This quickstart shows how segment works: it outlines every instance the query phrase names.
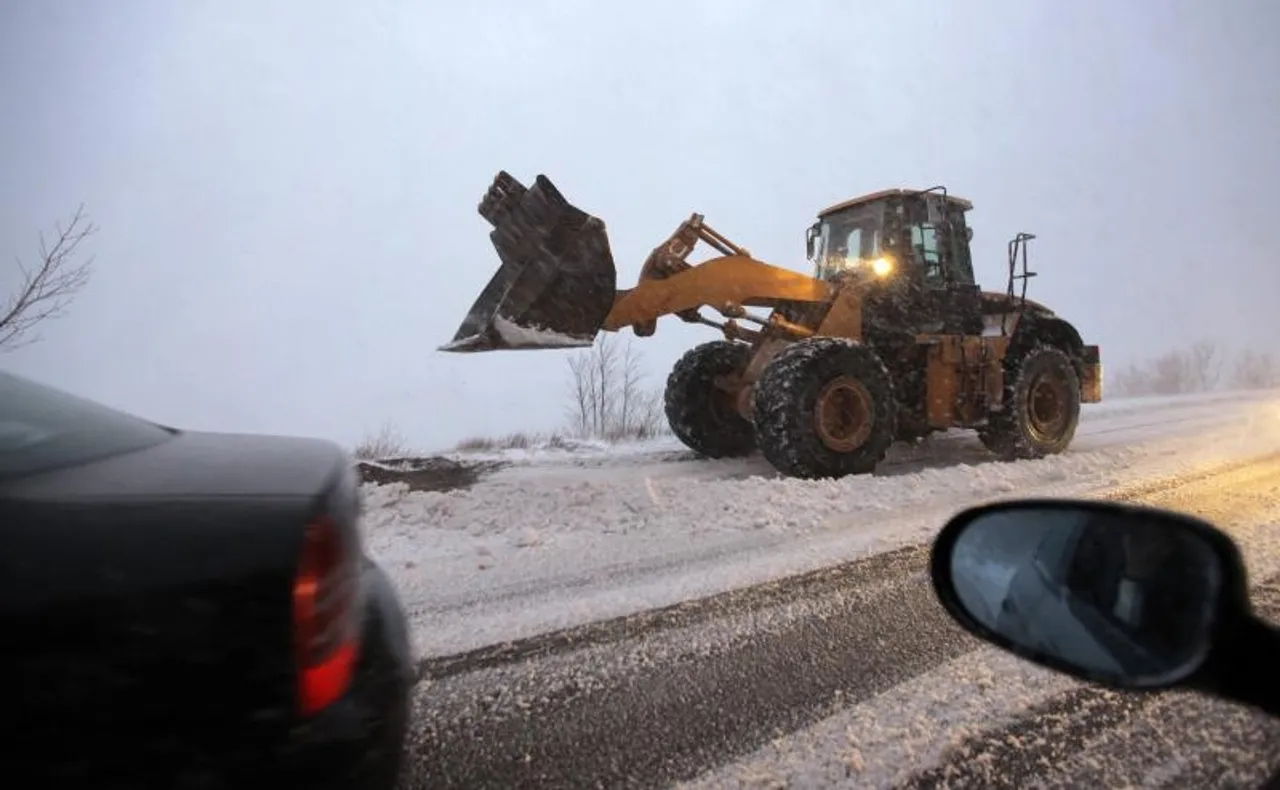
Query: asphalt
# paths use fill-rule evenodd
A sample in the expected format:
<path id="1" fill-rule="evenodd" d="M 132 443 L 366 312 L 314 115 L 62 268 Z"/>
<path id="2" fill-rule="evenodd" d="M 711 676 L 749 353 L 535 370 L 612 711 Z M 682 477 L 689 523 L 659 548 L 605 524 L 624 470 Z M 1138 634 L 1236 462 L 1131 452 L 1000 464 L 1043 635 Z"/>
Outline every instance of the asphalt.
<path id="1" fill-rule="evenodd" d="M 701 775 L 777 739 L 923 675 L 984 646 L 954 625 L 934 599 L 926 574 L 927 546 L 918 546 L 736 592 L 422 663 L 415 698 L 415 718 L 403 788 L 664 788 Z M 1245 709 L 1187 694 L 1123 695 L 1076 684 L 1071 689 L 957 742 L 940 760 L 921 767 L 902 788 L 1001 788 L 1115 786 L 1145 782 L 1177 787 L 1255 787 L 1277 763 L 1280 726 Z M 1250 523 L 1264 511 L 1274 513 L 1280 485 L 1280 458 L 1274 457 L 1176 481 L 1160 481 L 1113 495 L 1117 497 L 1188 510 L 1225 525 Z M 1280 615 L 1280 594 L 1264 587 L 1261 600 L 1265 612 Z"/>

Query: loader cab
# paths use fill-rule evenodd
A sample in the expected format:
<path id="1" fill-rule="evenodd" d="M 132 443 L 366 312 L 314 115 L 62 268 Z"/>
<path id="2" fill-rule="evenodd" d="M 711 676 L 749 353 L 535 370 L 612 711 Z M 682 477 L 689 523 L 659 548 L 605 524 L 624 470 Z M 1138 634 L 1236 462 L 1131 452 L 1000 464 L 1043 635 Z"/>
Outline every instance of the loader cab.
<path id="1" fill-rule="evenodd" d="M 944 187 L 936 187 L 930 190 L 905 195 L 901 198 L 899 215 L 906 255 L 920 272 L 921 283 L 927 288 L 944 290 L 961 289 L 976 286 L 970 250 L 972 231 L 966 224 L 965 214 L 973 208 L 969 201 L 947 195 Z"/>
<path id="2" fill-rule="evenodd" d="M 867 201 L 852 201 L 838 205 L 820 213 L 817 222 L 808 230 L 807 243 L 808 257 L 815 267 L 815 277 L 825 281 L 831 281 L 848 276 L 870 276 L 887 280 L 894 272 L 894 261 L 885 254 L 890 241 L 888 237 L 890 208 L 887 202 L 880 200 Z"/>
<path id="3" fill-rule="evenodd" d="M 973 207 L 969 201 L 947 194 L 944 186 L 922 191 L 891 189 L 848 200 L 823 210 L 807 235 L 807 250 L 817 278 L 830 281 L 850 276 L 869 277 L 885 281 L 884 296 L 912 316 L 916 331 L 968 333 L 981 325 L 980 288 L 976 285 L 970 250 L 971 231 L 964 216 Z"/>

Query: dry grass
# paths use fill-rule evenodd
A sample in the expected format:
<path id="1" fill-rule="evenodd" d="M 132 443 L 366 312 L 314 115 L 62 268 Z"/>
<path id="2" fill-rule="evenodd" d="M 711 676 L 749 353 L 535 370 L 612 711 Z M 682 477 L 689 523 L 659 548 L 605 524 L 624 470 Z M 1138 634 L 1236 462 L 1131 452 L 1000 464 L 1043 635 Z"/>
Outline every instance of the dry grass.
<path id="1" fill-rule="evenodd" d="M 402 457 L 411 454 L 402 436 L 390 425 L 384 424 L 376 434 L 368 435 L 361 440 L 355 447 L 352 452 L 355 458 L 359 460 L 378 460 L 397 457 Z"/>
<path id="2" fill-rule="evenodd" d="M 545 434 L 521 432 L 516 432 L 499 437 L 472 437 L 459 442 L 454 449 L 460 452 L 487 452 L 500 450 L 517 449 L 551 448 L 562 449 L 567 448 L 569 444 L 565 437 L 559 434 Z"/>
<path id="3" fill-rule="evenodd" d="M 608 443 L 617 443 L 650 439 L 670 432 L 664 422 L 659 428 L 649 425 L 635 426 L 624 432 L 612 431 L 602 437 L 575 437 L 565 433 L 539 433 L 517 432 L 497 437 L 472 437 L 462 440 L 454 447 L 454 451 L 466 453 L 492 452 L 504 450 L 557 449 L 570 450 L 576 442 L 598 438 Z"/>
<path id="4" fill-rule="evenodd" d="M 598 439 L 611 443 L 617 443 L 649 439 L 669 432 L 664 421 L 659 427 L 649 424 L 633 426 L 624 432 L 612 431 L 602 437 L 575 437 L 567 433 L 515 432 L 495 437 L 476 436 L 465 439 L 457 443 L 452 450 L 462 453 L 479 453 L 509 450 L 557 449 L 570 450 L 583 440 Z M 414 455 L 401 435 L 390 425 L 384 425 L 378 431 L 363 438 L 352 451 L 353 456 L 359 461 L 379 461 L 410 456 Z"/>

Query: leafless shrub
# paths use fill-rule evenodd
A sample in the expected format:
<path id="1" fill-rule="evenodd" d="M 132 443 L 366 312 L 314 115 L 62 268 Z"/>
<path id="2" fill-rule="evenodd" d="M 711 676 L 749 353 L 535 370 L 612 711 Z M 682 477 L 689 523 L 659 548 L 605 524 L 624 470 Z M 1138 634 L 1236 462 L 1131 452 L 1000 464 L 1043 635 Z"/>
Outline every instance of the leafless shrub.
<path id="1" fill-rule="evenodd" d="M 406 444 L 401 435 L 390 424 L 384 424 L 376 434 L 368 435 L 361 440 L 352 451 L 354 457 L 359 460 L 381 460 L 409 455 Z"/>
<path id="2" fill-rule="evenodd" d="M 20 275 L 17 288 L 0 309 L 0 351 L 10 351 L 40 340 L 37 329 L 42 323 L 62 316 L 69 304 L 90 279 L 93 257 L 77 260 L 80 245 L 97 230 L 80 206 L 65 227 L 61 224 L 56 225 L 56 239 L 50 246 L 42 232 L 39 239 L 39 261 L 30 269 L 19 259 L 14 260 Z"/>
<path id="3" fill-rule="evenodd" d="M 491 451 L 497 447 L 497 440 L 491 437 L 476 436 L 464 439 L 455 445 L 455 450 L 462 452 L 478 452 Z"/>
<path id="4" fill-rule="evenodd" d="M 554 434 L 548 439 L 547 446 L 553 449 L 570 449 L 571 445 L 562 434 Z"/>

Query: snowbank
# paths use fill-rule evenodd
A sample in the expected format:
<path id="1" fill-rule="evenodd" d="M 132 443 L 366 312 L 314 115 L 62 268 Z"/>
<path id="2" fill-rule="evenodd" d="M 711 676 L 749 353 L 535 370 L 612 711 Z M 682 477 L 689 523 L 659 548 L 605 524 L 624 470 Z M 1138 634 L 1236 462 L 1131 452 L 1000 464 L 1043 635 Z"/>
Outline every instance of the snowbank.
<path id="1" fill-rule="evenodd" d="M 367 546 L 394 577 L 418 628 L 419 649 L 433 654 L 667 603 L 926 539 L 956 508 L 987 499 L 1027 494 L 1082 495 L 1155 476 L 1175 474 L 1236 457 L 1280 448 L 1280 398 L 1255 394 L 1190 399 L 1150 399 L 1087 411 L 1072 452 L 1044 460 L 1014 463 L 993 463 L 970 434 L 943 436 L 916 451 L 900 451 L 879 476 L 815 482 L 780 478 L 759 458 L 724 461 L 695 460 L 670 439 L 628 448 L 597 447 L 579 453 L 501 454 L 511 464 L 464 490 L 410 492 L 405 485 L 365 486 Z"/>

